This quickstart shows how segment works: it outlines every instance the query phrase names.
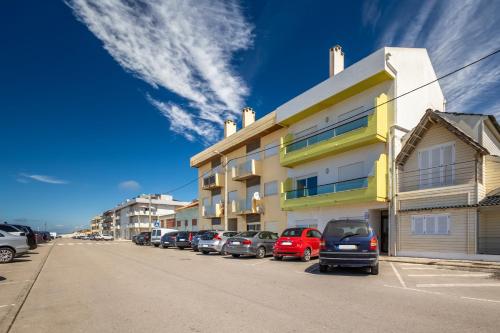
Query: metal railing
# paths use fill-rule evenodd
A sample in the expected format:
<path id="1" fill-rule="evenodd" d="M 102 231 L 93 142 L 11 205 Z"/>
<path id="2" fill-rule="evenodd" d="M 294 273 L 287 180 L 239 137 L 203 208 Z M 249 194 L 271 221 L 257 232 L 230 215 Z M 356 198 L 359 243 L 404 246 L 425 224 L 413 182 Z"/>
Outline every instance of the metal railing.
<path id="1" fill-rule="evenodd" d="M 405 192 L 426 189 L 468 184 L 477 181 L 482 182 L 482 169 L 481 164 L 476 161 L 465 161 L 428 168 L 424 168 L 407 171 L 398 170 L 398 186 L 399 192 Z"/>
<path id="2" fill-rule="evenodd" d="M 368 177 L 359 178 L 321 185 L 315 187 L 311 187 L 292 190 L 285 192 L 285 199 L 294 199 L 318 195 L 334 193 L 364 188 L 368 187 Z"/>
<path id="3" fill-rule="evenodd" d="M 309 146 L 315 144 L 319 142 L 325 141 L 335 137 L 363 127 L 368 127 L 368 117 L 373 111 L 360 113 L 359 118 L 345 122 L 340 122 L 341 124 L 324 131 L 312 136 L 308 136 L 308 137 L 301 140 L 298 137 L 298 140 L 286 146 L 286 153 L 292 152 Z"/>

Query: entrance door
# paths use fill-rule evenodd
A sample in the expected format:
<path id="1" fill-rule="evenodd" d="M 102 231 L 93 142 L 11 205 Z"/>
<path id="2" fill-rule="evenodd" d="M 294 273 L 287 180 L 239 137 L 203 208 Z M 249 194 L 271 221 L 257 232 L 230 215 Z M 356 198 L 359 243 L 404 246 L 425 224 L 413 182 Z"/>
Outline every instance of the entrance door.
<path id="1" fill-rule="evenodd" d="M 388 227 L 389 221 L 388 212 L 387 210 L 383 210 L 382 212 L 381 210 L 381 224 L 380 231 L 381 229 L 380 236 L 380 240 L 379 238 L 380 244 L 380 252 L 385 253 L 389 252 L 388 251 Z"/>
<path id="2" fill-rule="evenodd" d="M 228 230 L 231 231 L 237 231 L 237 219 L 233 218 L 229 219 L 228 220 Z"/>

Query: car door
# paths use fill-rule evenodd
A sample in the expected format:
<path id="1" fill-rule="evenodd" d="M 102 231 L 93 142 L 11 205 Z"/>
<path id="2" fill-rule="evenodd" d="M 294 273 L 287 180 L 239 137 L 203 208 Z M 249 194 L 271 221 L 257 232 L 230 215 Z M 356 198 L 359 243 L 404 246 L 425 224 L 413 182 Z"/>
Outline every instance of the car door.
<path id="1" fill-rule="evenodd" d="M 308 243 L 312 250 L 311 252 L 312 256 L 316 256 L 319 255 L 320 243 L 320 238 L 321 238 L 320 234 L 316 230 L 310 229 L 309 229 L 306 234 L 307 243 Z"/>

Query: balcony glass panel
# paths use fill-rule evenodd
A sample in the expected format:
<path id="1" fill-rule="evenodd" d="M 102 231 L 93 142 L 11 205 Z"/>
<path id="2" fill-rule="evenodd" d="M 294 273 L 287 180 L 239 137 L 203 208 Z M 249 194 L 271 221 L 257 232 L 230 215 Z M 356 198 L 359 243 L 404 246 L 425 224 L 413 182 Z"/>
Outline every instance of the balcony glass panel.
<path id="1" fill-rule="evenodd" d="M 285 199 L 294 199 L 298 198 L 339 192 L 357 189 L 366 188 L 368 185 L 368 177 L 359 178 L 350 180 L 316 186 L 311 186 L 285 192 Z M 299 183 L 300 181 L 296 184 L 300 187 Z"/>
<path id="2" fill-rule="evenodd" d="M 287 145 L 286 151 L 287 153 L 295 151 L 320 142 L 328 140 L 332 138 L 354 130 L 364 127 L 368 127 L 368 114 L 362 117 L 348 122 L 330 129 L 317 134 L 296 142 Z"/>

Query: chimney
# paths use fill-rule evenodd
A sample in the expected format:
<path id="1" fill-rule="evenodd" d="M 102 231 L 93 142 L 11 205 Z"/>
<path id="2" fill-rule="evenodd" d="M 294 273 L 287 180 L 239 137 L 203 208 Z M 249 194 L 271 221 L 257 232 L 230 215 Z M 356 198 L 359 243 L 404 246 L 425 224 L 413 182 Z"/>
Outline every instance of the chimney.
<path id="1" fill-rule="evenodd" d="M 329 65 L 329 69 L 330 77 L 332 77 L 336 75 L 341 72 L 344 68 L 344 54 L 342 50 L 341 46 L 337 45 L 331 48 L 330 47 L 329 56 L 330 60 Z"/>
<path id="2" fill-rule="evenodd" d="M 244 128 L 255 122 L 255 111 L 253 111 L 253 109 L 249 107 L 245 107 L 242 111 L 242 128 Z"/>
<path id="3" fill-rule="evenodd" d="M 224 138 L 226 138 L 235 133 L 236 131 L 236 123 L 232 120 L 229 119 L 224 122 Z"/>

